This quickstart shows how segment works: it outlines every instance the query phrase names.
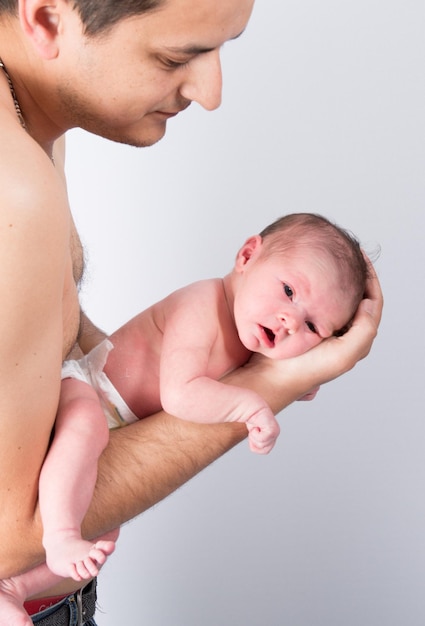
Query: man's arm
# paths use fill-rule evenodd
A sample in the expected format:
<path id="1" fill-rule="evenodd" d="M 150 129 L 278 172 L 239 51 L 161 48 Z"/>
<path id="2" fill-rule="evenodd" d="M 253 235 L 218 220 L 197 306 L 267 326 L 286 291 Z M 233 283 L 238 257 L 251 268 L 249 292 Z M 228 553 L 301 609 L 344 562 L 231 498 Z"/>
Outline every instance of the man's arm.
<path id="1" fill-rule="evenodd" d="M 212 425 L 195 424 L 176 419 L 161 412 L 125 428 L 111 432 L 110 443 L 100 459 L 98 481 L 91 507 L 86 517 L 84 530 L 87 537 L 95 537 L 138 515 L 168 495 L 247 436 L 246 425 L 236 423 Z M 382 310 L 382 296 L 377 279 L 374 274 L 369 283 L 367 298 L 361 303 L 352 327 L 347 334 L 339 338 L 330 338 L 309 352 L 284 363 L 266 359 L 253 361 L 226 377 L 230 383 L 254 389 L 264 397 L 276 413 L 290 404 L 318 385 L 327 382 L 349 370 L 369 352 L 377 332 Z M 22 546 L 20 564 L 24 561 L 28 567 L 44 557 L 39 540 L 41 534 L 39 518 L 36 514 L 33 533 Z"/>
<path id="2" fill-rule="evenodd" d="M 111 433 L 109 445 L 100 459 L 98 482 L 90 511 L 85 520 L 85 533 L 92 538 L 104 530 L 114 528 L 125 521 L 130 520 L 151 507 L 170 494 L 246 437 L 247 433 L 245 424 L 202 425 L 184 421 L 162 412 Z M 107 519 L 104 511 L 108 511 Z"/>
<path id="3" fill-rule="evenodd" d="M 194 424 L 160 413 L 123 429 L 111 432 L 110 442 L 100 461 L 98 484 L 91 508 L 86 518 L 86 533 L 92 537 L 138 515 L 158 502 L 246 437 L 246 425 L 237 423 L 210 425 Z M 257 358 L 225 377 L 225 381 L 254 390 L 265 398 L 276 414 L 315 387 L 330 381 L 353 368 L 357 362 L 369 353 L 379 325 L 383 303 L 381 289 L 372 266 L 368 284 L 367 297 L 362 301 L 349 332 L 345 336 L 329 338 L 309 352 L 288 361 L 278 361 L 262 358 Z"/>

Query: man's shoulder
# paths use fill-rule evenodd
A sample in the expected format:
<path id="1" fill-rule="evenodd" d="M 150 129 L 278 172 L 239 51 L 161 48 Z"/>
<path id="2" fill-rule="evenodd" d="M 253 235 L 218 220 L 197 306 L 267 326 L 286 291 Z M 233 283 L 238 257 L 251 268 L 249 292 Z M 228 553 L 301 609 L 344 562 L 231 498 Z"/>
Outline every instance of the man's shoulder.
<path id="1" fill-rule="evenodd" d="M 60 215 L 63 220 L 69 212 L 66 190 L 63 180 L 52 162 L 43 150 L 13 118 L 7 109 L 4 108 L 0 99 L 0 203 L 4 217 L 15 214 L 28 217 L 35 214 L 39 217 L 45 213 L 47 219 L 55 221 Z"/>

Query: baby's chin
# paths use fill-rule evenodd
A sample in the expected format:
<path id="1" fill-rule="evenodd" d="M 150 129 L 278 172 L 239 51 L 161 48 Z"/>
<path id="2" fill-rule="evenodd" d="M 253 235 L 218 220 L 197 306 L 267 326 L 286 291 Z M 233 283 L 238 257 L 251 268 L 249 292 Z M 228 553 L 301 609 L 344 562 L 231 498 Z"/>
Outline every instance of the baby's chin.
<path id="1" fill-rule="evenodd" d="M 303 347 L 302 350 L 300 347 L 294 346 L 289 340 L 273 348 L 261 350 L 261 354 L 273 360 L 278 361 L 288 359 L 295 358 L 307 352 L 316 346 Z"/>

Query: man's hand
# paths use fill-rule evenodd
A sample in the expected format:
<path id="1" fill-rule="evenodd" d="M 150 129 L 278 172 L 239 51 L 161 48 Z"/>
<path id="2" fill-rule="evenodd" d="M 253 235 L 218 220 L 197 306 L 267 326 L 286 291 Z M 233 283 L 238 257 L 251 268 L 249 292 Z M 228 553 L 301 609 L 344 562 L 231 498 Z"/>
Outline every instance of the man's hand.
<path id="1" fill-rule="evenodd" d="M 281 361 L 269 359 L 255 353 L 246 366 L 232 373 L 224 379 L 228 382 L 249 388 L 257 392 L 271 407 L 275 415 L 295 400 L 311 394 L 315 389 L 347 372 L 354 367 L 357 362 L 367 356 L 376 337 L 382 313 L 383 299 L 379 282 L 371 262 L 367 259 L 369 274 L 366 287 L 365 297 L 361 302 L 353 320 L 350 330 L 341 337 L 332 337 L 321 342 L 318 346 L 299 356 Z"/>
<path id="2" fill-rule="evenodd" d="M 313 400 L 316 396 L 319 390 L 320 390 L 320 386 L 317 386 L 317 387 L 313 389 L 309 392 L 302 396 L 303 397 L 298 398 L 298 401 L 309 401 Z"/>

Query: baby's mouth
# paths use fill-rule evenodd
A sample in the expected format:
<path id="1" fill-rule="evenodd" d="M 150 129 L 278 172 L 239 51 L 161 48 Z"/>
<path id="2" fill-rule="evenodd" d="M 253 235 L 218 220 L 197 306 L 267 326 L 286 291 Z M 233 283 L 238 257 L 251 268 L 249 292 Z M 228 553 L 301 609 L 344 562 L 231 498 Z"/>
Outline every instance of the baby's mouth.
<path id="1" fill-rule="evenodd" d="M 271 329 L 264 327 L 262 327 L 263 330 L 272 347 L 274 347 L 275 343 L 275 334 Z"/>

